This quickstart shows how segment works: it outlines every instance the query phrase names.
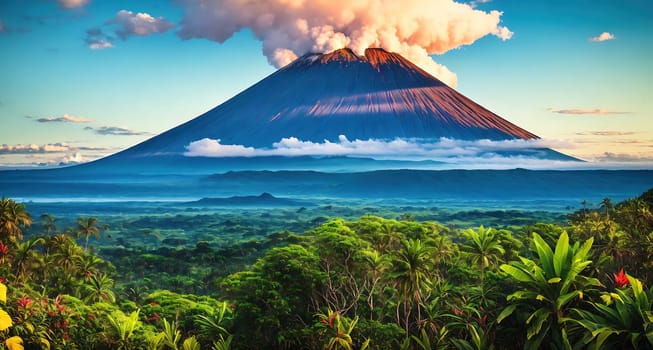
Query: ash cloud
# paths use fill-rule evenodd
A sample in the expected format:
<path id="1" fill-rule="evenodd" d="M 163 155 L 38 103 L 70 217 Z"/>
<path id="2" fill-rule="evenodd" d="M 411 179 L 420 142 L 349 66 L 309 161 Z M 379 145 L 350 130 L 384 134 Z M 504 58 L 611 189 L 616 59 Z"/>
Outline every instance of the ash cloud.
<path id="1" fill-rule="evenodd" d="M 271 64 L 280 67 L 308 52 L 328 52 L 348 46 L 361 56 L 366 48 L 379 47 L 402 55 L 449 85 L 455 87 L 457 82 L 456 75 L 444 66 L 433 61 L 429 54 L 441 54 L 464 45 L 469 45 L 486 35 L 493 35 L 503 40 L 510 39 L 513 33 L 506 27 L 500 25 L 502 12 L 498 11 L 485 12 L 474 8 L 468 4 L 458 3 L 452 0 L 409 0 L 405 1 L 383 0 L 317 0 L 313 1 L 297 0 L 266 0 L 245 2 L 237 0 L 180 0 L 186 9 L 178 33 L 182 39 L 203 38 L 221 43 L 227 40 L 235 33 L 243 29 L 250 29 L 263 45 L 263 52 Z"/>

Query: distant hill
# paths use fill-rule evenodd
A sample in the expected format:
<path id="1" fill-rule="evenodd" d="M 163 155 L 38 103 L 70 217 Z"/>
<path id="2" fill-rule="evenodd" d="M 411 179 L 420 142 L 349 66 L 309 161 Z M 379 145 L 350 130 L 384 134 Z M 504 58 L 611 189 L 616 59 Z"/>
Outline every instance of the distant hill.
<path id="1" fill-rule="evenodd" d="M 278 198 L 266 192 L 265 192 L 257 196 L 234 196 L 226 198 L 203 198 L 197 201 L 191 201 L 184 204 L 191 205 L 214 206 L 249 206 L 264 207 L 271 206 L 275 207 L 284 206 L 308 206 L 312 205 L 310 202 L 285 198 Z"/>

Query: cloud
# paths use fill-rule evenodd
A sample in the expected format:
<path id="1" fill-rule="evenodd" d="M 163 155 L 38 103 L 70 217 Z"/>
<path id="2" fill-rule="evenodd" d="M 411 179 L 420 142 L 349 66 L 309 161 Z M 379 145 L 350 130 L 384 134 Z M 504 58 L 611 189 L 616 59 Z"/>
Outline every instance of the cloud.
<path id="1" fill-rule="evenodd" d="M 222 43 L 239 31 L 248 28 L 263 44 L 263 52 L 271 64 L 280 67 L 308 52 L 327 52 L 346 47 L 361 55 L 370 47 L 379 47 L 402 55 L 451 86 L 456 86 L 456 75 L 447 68 L 433 61 L 429 54 L 441 54 L 464 45 L 469 45 L 486 35 L 493 35 L 503 40 L 510 39 L 513 33 L 506 27 L 500 25 L 502 11 L 479 11 L 468 4 L 458 3 L 452 0 L 408 0 L 399 2 L 394 0 L 361 0 L 357 1 L 343 0 L 320 1 L 282 0 L 243 1 L 237 0 L 209 1 L 199 0 L 179 0 L 184 6 L 184 14 L 178 34 L 182 39 L 203 38 Z"/>
<path id="2" fill-rule="evenodd" d="M 65 114 L 61 117 L 52 117 L 40 118 L 36 119 L 37 122 L 42 123 L 56 122 L 69 123 L 89 123 L 93 121 L 92 119 L 85 118 L 81 117 L 77 117 L 67 114 Z"/>
<path id="3" fill-rule="evenodd" d="M 124 40 L 131 36 L 145 36 L 157 33 L 163 33 L 174 27 L 174 25 L 162 17 L 155 18 L 146 13 L 140 13 L 134 14 L 133 12 L 125 10 L 120 10 L 113 19 L 107 21 L 107 24 L 114 24 L 118 26 L 115 32 L 121 40 Z"/>
<path id="4" fill-rule="evenodd" d="M 592 37 L 588 40 L 591 42 L 601 42 L 605 41 L 612 40 L 616 39 L 615 35 L 611 33 L 607 32 L 603 32 L 599 35 L 594 37 Z"/>
<path id="5" fill-rule="evenodd" d="M 644 162 L 653 162 L 653 157 L 649 154 L 631 154 L 621 153 L 605 152 L 600 156 L 594 159 L 599 162 L 617 162 L 621 163 L 626 162 L 626 163 L 635 162 L 639 163 Z"/>
<path id="6" fill-rule="evenodd" d="M 113 43 L 114 38 L 104 33 L 101 28 L 91 28 L 86 30 L 86 37 L 84 40 L 87 46 L 92 50 L 101 50 L 113 48 L 115 47 Z"/>
<path id="7" fill-rule="evenodd" d="M 186 148 L 185 156 L 198 157 L 240 157 L 273 156 L 358 156 L 399 159 L 446 159 L 454 157 L 483 157 L 495 154 L 505 154 L 522 151 L 553 147 L 572 147 L 571 144 L 554 141 L 514 139 L 501 141 L 481 140 L 470 141 L 442 138 L 435 140 L 409 139 L 379 140 L 374 139 L 364 140 L 349 140 L 345 135 L 340 135 L 337 142 L 327 141 L 321 142 L 304 141 L 294 137 L 283 138 L 279 142 L 273 143 L 271 148 L 256 148 L 239 145 L 222 145 L 219 140 L 206 138 L 191 142 Z"/>
<path id="8" fill-rule="evenodd" d="M 89 3 L 89 0 L 56 0 L 60 7 L 64 9 L 70 9 L 79 8 L 84 6 Z"/>
<path id="9" fill-rule="evenodd" d="M 475 8 L 480 4 L 490 3 L 493 0 L 472 0 L 467 3 L 473 8 Z"/>
<path id="10" fill-rule="evenodd" d="M 576 133 L 576 135 L 585 136 L 627 136 L 636 134 L 636 132 L 630 131 L 586 131 L 584 132 L 580 132 Z"/>
<path id="11" fill-rule="evenodd" d="M 161 17 L 154 18 L 150 14 L 144 13 L 139 13 L 135 14 L 127 10 L 119 10 L 115 16 L 104 23 L 105 28 L 100 27 L 96 28 L 90 28 L 86 30 L 86 36 L 84 40 L 87 46 L 93 50 L 101 50 L 113 48 L 116 37 L 125 40 L 132 36 L 145 36 L 157 33 L 163 33 L 174 27 L 174 24 Z M 112 32 L 114 34 L 108 34 L 105 30 Z"/>
<path id="12" fill-rule="evenodd" d="M 31 154 L 52 153 L 65 152 L 71 150 L 70 146 L 64 143 L 55 143 L 53 144 L 46 144 L 42 145 L 32 144 L 24 144 L 8 145 L 6 144 L 0 145 L 0 154 Z"/>
<path id="13" fill-rule="evenodd" d="M 58 160 L 59 165 L 67 165 L 78 164 L 86 162 L 88 160 L 79 152 L 75 152 L 75 153 L 68 155 L 66 155 Z"/>
<path id="14" fill-rule="evenodd" d="M 588 114 L 593 115 L 612 115 L 629 114 L 632 112 L 622 111 L 614 111 L 603 109 L 558 109 L 548 108 L 547 111 L 554 113 L 560 114 L 579 115 L 584 115 Z"/>
<path id="15" fill-rule="evenodd" d="M 147 132 L 141 132 L 135 131 L 120 127 L 104 126 L 99 127 L 95 128 L 89 126 L 84 128 L 84 130 L 92 131 L 99 135 L 110 135 L 127 136 L 146 135 L 150 134 Z"/>

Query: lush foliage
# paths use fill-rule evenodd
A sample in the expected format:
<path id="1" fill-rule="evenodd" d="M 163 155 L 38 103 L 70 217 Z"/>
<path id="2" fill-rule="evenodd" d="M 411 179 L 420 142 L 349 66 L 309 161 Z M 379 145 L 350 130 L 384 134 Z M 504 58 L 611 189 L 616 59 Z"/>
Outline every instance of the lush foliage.
<path id="1" fill-rule="evenodd" d="M 3 197 L 0 207 L 0 349 L 42 348 L 53 349 L 430 349 L 552 348 L 653 349 L 653 264 L 653 191 L 615 205 L 606 199 L 598 209 L 585 208 L 569 215 L 567 225 L 529 222 L 524 225 L 478 226 L 462 229 L 405 215 L 392 219 L 366 215 L 353 219 L 302 218 L 303 210 L 279 219 L 261 214 L 255 220 L 293 223 L 265 233 L 236 218 L 211 224 L 211 216 L 200 216 L 200 225 L 207 230 L 247 231 L 240 239 L 218 243 L 208 233 L 196 242 L 164 241 L 153 224 L 163 219 L 141 218 L 137 226 L 150 225 L 149 231 L 139 228 L 144 245 L 137 245 L 134 237 L 110 244 L 105 243 L 127 226 L 126 222 L 118 223 L 119 228 L 110 230 L 100 217 L 88 216 L 60 221 L 50 214 L 40 215 L 40 229 L 36 229 L 25 206 Z M 180 217 L 165 217 L 180 226 L 193 224 Z M 57 228 L 61 222 L 71 223 L 68 228 Z"/>

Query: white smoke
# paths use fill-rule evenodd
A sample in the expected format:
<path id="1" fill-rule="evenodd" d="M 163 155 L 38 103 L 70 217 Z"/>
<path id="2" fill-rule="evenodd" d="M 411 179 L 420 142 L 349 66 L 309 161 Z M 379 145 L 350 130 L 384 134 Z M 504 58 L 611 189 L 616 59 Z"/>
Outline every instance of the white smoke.
<path id="1" fill-rule="evenodd" d="M 280 67 L 308 52 L 328 52 L 348 46 L 361 56 L 366 48 L 379 47 L 402 55 L 449 85 L 456 86 L 456 75 L 443 66 L 433 61 L 429 54 L 441 54 L 464 45 L 468 45 L 489 34 L 496 36 L 503 40 L 509 39 L 513 34 L 508 28 L 499 25 L 502 12 L 496 11 L 484 12 L 469 5 L 449 0 L 265 0 L 252 1 L 232 0 L 181 0 L 185 7 L 185 12 L 178 35 L 183 39 L 204 38 L 222 43 L 242 29 L 250 29 L 263 44 L 263 51 L 271 64 Z"/>

